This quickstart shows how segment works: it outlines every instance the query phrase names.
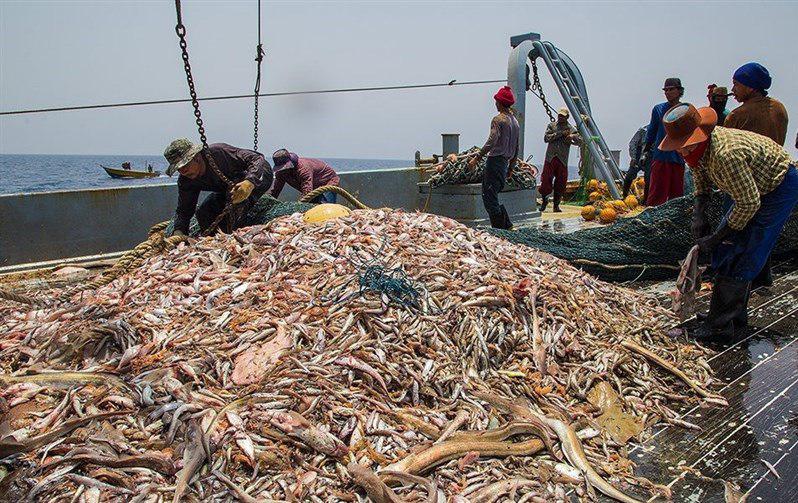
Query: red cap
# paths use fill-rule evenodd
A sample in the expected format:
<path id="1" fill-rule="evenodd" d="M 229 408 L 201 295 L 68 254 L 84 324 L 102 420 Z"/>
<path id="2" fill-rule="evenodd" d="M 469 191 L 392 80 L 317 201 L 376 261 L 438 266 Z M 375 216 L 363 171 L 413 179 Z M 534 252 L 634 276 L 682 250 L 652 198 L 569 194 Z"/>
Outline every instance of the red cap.
<path id="1" fill-rule="evenodd" d="M 508 107 L 512 106 L 515 102 L 515 98 L 512 89 L 508 86 L 504 86 L 494 95 L 494 99 L 503 105 Z"/>

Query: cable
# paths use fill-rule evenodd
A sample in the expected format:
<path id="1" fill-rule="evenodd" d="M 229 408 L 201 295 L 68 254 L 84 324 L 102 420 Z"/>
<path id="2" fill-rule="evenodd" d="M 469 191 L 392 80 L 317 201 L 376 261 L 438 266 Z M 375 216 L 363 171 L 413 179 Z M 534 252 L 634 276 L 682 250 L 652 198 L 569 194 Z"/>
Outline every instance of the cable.
<path id="1" fill-rule="evenodd" d="M 280 92 L 259 94 L 260 97 L 274 97 L 300 95 L 363 92 L 414 89 L 490 84 L 506 82 L 505 78 L 495 80 L 482 80 L 458 82 L 454 81 L 443 83 L 436 83 L 370 87 L 299 91 Z M 75 106 L 6 111 L 0 112 L 0 116 L 11 115 L 95 109 L 129 107 L 181 103 L 187 103 L 193 101 L 190 99 L 168 99 L 147 101 Z M 245 94 L 241 95 L 233 95 L 198 98 L 198 101 L 208 101 L 242 99 L 255 98 L 256 94 Z"/>

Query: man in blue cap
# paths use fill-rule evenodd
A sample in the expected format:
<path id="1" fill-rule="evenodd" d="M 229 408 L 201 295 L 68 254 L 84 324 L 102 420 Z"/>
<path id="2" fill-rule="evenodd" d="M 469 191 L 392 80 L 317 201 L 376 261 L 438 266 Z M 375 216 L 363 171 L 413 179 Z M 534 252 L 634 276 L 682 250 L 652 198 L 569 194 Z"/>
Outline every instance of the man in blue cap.
<path id="1" fill-rule="evenodd" d="M 785 144 L 788 121 L 786 109 L 782 103 L 768 95 L 772 80 L 768 70 L 759 63 L 752 62 L 743 65 L 734 72 L 732 92 L 735 99 L 743 104 L 730 113 L 723 124 L 724 127 L 749 131 L 763 135 L 771 139 L 781 146 Z M 762 286 L 771 286 L 773 282 L 769 257 L 760 274 L 752 282 L 753 289 Z"/>
<path id="2" fill-rule="evenodd" d="M 737 69 L 733 76 L 733 84 L 732 91 L 737 101 L 743 104 L 728 114 L 724 127 L 751 131 L 769 137 L 782 147 L 785 143 L 788 120 L 786 109 L 782 103 L 768 95 L 772 80 L 768 70 L 758 63 L 752 62 L 744 65 Z"/>

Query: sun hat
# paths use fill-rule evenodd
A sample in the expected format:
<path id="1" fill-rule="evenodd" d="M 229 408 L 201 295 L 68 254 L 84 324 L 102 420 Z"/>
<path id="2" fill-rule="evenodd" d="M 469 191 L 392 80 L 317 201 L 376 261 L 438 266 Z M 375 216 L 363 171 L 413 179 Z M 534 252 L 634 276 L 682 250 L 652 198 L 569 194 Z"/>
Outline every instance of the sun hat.
<path id="1" fill-rule="evenodd" d="M 569 117 L 570 113 L 567 107 L 562 107 L 558 109 L 558 115 Z"/>
<path id="2" fill-rule="evenodd" d="M 273 157 L 274 165 L 275 165 L 274 172 L 276 173 L 283 170 L 296 168 L 298 165 L 298 156 L 284 148 L 274 151 Z"/>
<path id="3" fill-rule="evenodd" d="M 708 138 L 711 131 L 717 122 L 717 114 L 711 107 L 703 107 L 697 110 L 692 104 L 684 103 L 674 106 L 665 113 L 663 123 L 666 135 L 658 147 L 660 151 L 673 151 L 683 147 L 703 142 Z"/>
<path id="4" fill-rule="evenodd" d="M 172 141 L 166 148 L 163 155 L 169 163 L 169 165 L 166 171 L 167 175 L 171 176 L 191 162 L 194 158 L 202 149 L 202 145 L 194 144 L 186 138 L 182 138 Z"/>
<path id="5" fill-rule="evenodd" d="M 680 78 L 675 78 L 671 77 L 673 78 L 666 78 L 666 79 L 663 86 L 663 90 L 672 87 L 683 89 Z"/>

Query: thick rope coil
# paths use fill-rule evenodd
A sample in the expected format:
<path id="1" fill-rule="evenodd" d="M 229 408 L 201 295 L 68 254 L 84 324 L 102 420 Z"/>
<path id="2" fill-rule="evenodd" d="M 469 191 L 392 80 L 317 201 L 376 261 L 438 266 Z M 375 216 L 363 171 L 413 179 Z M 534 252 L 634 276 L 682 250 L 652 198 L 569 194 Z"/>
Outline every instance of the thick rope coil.
<path id="1" fill-rule="evenodd" d="M 23 295 L 12 292 L 6 290 L 0 289 L 0 299 L 2 299 L 14 302 L 35 306 L 39 306 L 45 303 L 41 300 L 36 298 Z"/>
<path id="2" fill-rule="evenodd" d="M 330 185 L 317 188 L 306 194 L 299 199 L 299 202 L 307 203 L 325 192 L 333 192 L 345 198 L 350 204 L 357 209 L 369 209 L 369 207 L 362 203 L 353 195 L 341 187 Z"/>
<path id="3" fill-rule="evenodd" d="M 120 276 L 129 272 L 142 264 L 145 259 L 172 248 L 185 239 L 183 236 L 175 236 L 165 237 L 163 232 L 170 222 L 166 221 L 155 225 L 150 229 L 148 239 L 122 255 L 114 265 L 99 277 L 62 294 L 60 300 L 65 301 L 77 293 L 89 290 L 95 290 L 109 284 Z"/>

